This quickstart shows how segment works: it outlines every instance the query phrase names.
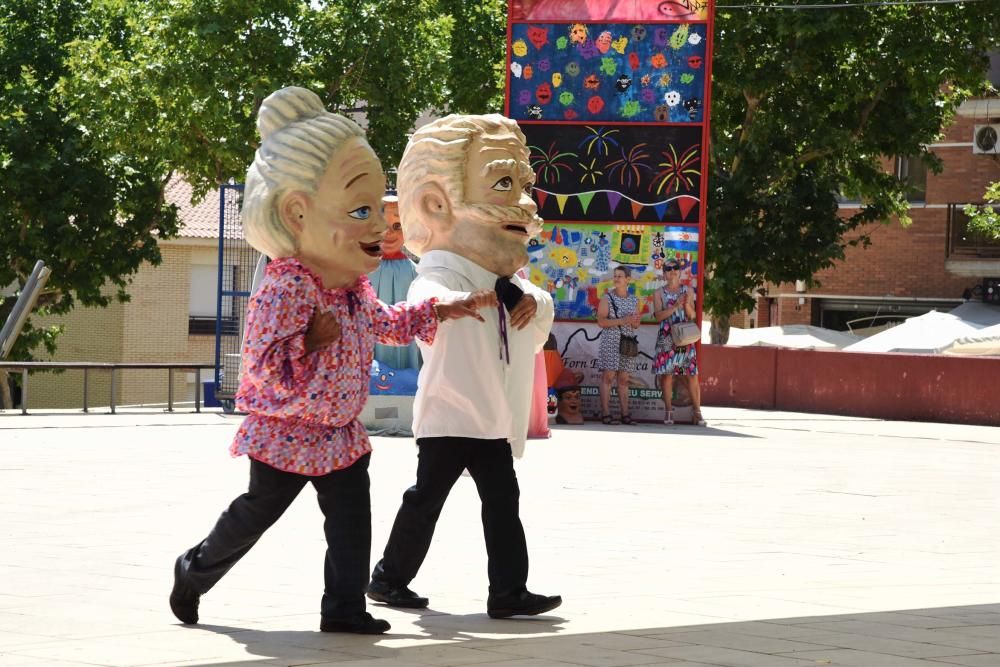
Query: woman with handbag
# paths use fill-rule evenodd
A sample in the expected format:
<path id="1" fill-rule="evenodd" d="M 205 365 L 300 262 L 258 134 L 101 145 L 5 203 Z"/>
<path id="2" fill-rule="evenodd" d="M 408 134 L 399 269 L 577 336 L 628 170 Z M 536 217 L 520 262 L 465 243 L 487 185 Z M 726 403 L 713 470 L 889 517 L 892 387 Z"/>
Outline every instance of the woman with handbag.
<path id="1" fill-rule="evenodd" d="M 641 318 L 637 297 L 629 293 L 631 270 L 626 266 L 617 266 L 613 272 L 613 288 L 607 291 L 598 308 L 597 325 L 602 328 L 598 367 L 601 372 L 600 398 L 602 410 L 602 424 L 636 424 L 630 417 L 628 399 L 630 374 L 635 372 L 635 360 L 638 355 L 637 329 Z M 613 383 L 617 385 L 621 416 L 620 420 L 613 418 L 610 413 L 610 394 Z"/>
<path id="2" fill-rule="evenodd" d="M 680 281 L 682 268 L 677 259 L 666 259 L 662 268 L 665 285 L 654 293 L 654 317 L 660 323 L 653 364 L 653 372 L 659 379 L 666 412 L 664 423 L 670 425 L 674 423 L 672 403 L 673 376 L 686 377 L 693 406 L 692 424 L 702 426 L 707 425 L 701 413 L 696 343 L 700 335 L 695 319 L 696 313 L 693 292 Z"/>

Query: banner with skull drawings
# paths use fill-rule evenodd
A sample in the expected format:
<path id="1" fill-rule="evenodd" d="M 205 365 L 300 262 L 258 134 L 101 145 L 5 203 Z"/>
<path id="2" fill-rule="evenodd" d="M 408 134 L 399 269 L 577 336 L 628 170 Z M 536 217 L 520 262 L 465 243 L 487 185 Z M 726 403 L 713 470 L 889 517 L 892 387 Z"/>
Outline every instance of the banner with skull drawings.
<path id="1" fill-rule="evenodd" d="M 505 114 L 518 121 L 526 137 L 536 178 L 533 197 L 546 224 L 542 236 L 529 247 L 531 279 L 555 297 L 557 320 L 552 333 L 558 342 L 573 337 L 574 345 L 557 345 L 566 368 L 593 369 L 602 330 L 595 325 L 597 305 L 611 285 L 612 270 L 620 264 L 631 268 L 631 291 L 637 296 L 644 315 L 640 341 L 640 359 L 650 360 L 658 326 L 651 317 L 653 295 L 662 285 L 660 270 L 664 259 L 677 259 L 684 268 L 682 280 L 696 296 L 697 317 L 701 322 L 702 262 L 704 247 L 714 3 L 708 0 L 509 0 Z M 662 419 L 662 406 L 649 363 L 644 362 L 633 382 L 642 390 L 632 396 L 632 413 L 643 419 Z M 581 382 L 584 395 L 596 398 L 599 375 L 588 371 Z M 589 416 L 593 418 L 596 402 L 584 401 Z"/>

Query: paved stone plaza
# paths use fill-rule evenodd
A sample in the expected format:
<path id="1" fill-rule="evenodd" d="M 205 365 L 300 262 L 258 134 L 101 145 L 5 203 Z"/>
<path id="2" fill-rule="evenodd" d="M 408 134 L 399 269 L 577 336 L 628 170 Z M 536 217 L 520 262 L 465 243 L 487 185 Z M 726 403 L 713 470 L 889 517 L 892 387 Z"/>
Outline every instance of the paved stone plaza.
<path id="1" fill-rule="evenodd" d="M 203 537 L 229 501 L 246 487 L 247 462 L 229 458 L 226 450 L 239 419 L 218 414 L 0 415 L 0 665 L 342 665 L 372 667 L 398 664 L 533 667 L 542 665 L 788 667 L 824 665 L 851 667 L 1000 667 L 1000 429 L 708 408 L 710 426 L 561 428 L 549 441 L 532 441 L 518 469 L 531 562 L 530 588 L 540 593 L 562 593 L 566 603 L 549 616 L 496 622 L 485 615 L 486 567 L 476 492 L 469 478 L 461 478 L 445 508 L 430 554 L 412 588 L 431 599 L 430 609 L 413 612 L 371 607 L 394 626 L 389 636 L 363 637 L 318 633 L 323 549 L 322 520 L 311 487 L 235 569 L 202 600 L 200 627 L 179 626 L 167 607 L 174 557 Z M 373 561 L 380 554 L 401 494 L 414 478 L 415 449 L 411 440 L 376 438 L 371 472 L 374 521 Z"/>

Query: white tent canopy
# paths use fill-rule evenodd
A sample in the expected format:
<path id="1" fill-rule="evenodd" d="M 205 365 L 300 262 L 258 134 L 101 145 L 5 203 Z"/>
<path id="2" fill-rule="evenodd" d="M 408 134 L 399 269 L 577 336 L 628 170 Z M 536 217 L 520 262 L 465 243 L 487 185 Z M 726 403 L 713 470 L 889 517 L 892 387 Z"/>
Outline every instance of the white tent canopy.
<path id="1" fill-rule="evenodd" d="M 976 337 L 983 330 L 992 325 L 1000 324 L 1000 308 L 971 302 L 962 305 L 947 313 L 932 311 L 920 316 L 910 318 L 899 325 L 858 342 L 845 348 L 846 351 L 883 352 L 939 353 L 949 349 L 956 341 Z"/>
<path id="2" fill-rule="evenodd" d="M 756 346 L 819 350 L 824 349 L 842 349 L 860 340 L 857 336 L 842 332 L 809 325 L 787 325 L 746 329 L 731 327 L 727 346 Z"/>
<path id="3" fill-rule="evenodd" d="M 976 333 L 959 338 L 941 350 L 944 354 L 957 355 L 982 356 L 1000 356 L 1000 324 L 978 330 Z"/>

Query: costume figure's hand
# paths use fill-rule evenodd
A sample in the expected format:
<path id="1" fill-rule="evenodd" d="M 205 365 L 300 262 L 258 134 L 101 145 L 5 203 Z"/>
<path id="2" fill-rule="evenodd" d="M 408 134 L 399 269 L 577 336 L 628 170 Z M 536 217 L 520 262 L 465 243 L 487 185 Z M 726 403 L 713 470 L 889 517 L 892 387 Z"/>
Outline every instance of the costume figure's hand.
<path id="1" fill-rule="evenodd" d="M 510 319 L 511 325 L 520 330 L 530 324 L 537 312 L 538 305 L 536 300 L 531 294 L 524 294 L 513 310 L 510 314 Z"/>
<path id="2" fill-rule="evenodd" d="M 313 315 L 305 334 L 305 346 L 307 354 L 326 346 L 338 340 L 341 334 L 341 326 L 334 315 L 329 312 L 321 312 L 317 310 Z"/>
<path id="3" fill-rule="evenodd" d="M 449 303 L 438 303 L 436 307 L 439 318 L 443 321 L 451 319 L 459 319 L 465 317 L 472 317 L 481 322 L 485 321 L 477 311 L 484 307 L 497 307 L 497 298 L 494 290 L 477 290 L 464 299 L 459 300 Z"/>
<path id="4" fill-rule="evenodd" d="M 496 308 L 498 305 L 498 299 L 495 290 L 487 289 L 473 291 L 466 300 L 471 303 L 475 309 L 488 308 Z"/>

